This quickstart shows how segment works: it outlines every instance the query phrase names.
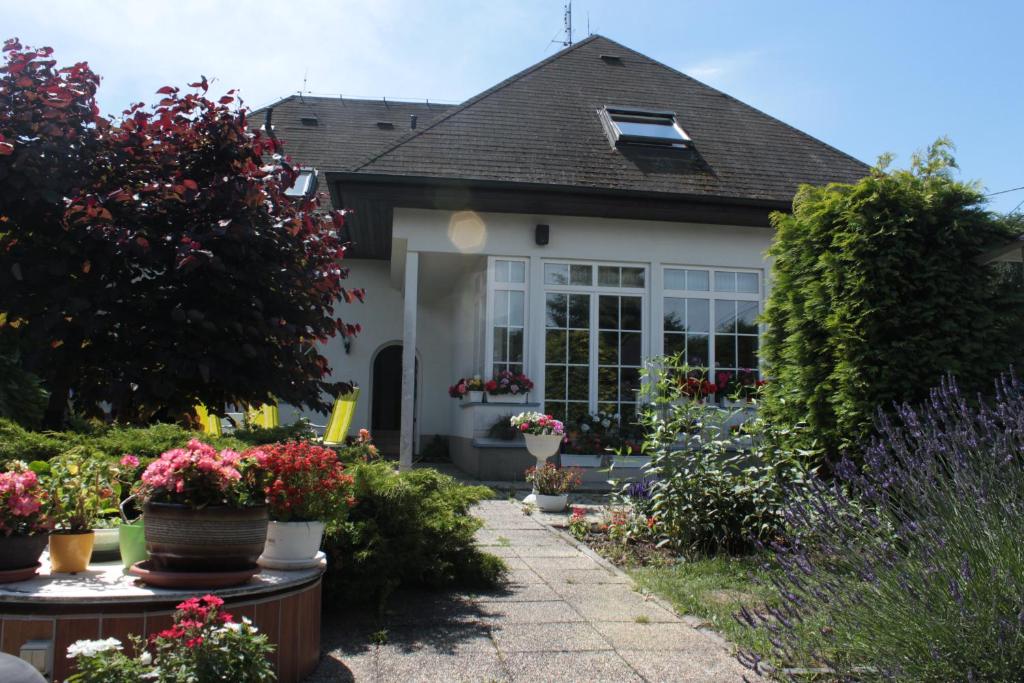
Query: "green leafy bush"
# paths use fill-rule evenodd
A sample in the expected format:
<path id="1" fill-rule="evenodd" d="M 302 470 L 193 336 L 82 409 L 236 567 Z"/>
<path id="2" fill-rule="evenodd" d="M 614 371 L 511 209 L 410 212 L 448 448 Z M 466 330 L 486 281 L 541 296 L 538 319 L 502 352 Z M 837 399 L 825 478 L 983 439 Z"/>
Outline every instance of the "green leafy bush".
<path id="1" fill-rule="evenodd" d="M 618 499 L 636 510 L 639 518 L 653 519 L 652 530 L 660 541 L 678 551 L 707 553 L 747 551 L 755 541 L 772 541 L 785 526 L 785 510 L 792 497 L 801 490 L 811 473 L 802 457 L 779 448 L 774 436 L 760 419 L 733 428 L 734 413 L 688 396 L 688 384 L 679 379 L 701 374 L 704 370 L 688 368 L 678 356 L 657 359 L 648 373 L 644 399 L 649 403 L 638 419 L 644 433 L 643 452 L 652 459 L 642 482 L 624 485 Z"/>
<path id="2" fill-rule="evenodd" d="M 787 429 L 805 421 L 809 429 L 791 431 L 784 441 L 792 447 L 823 449 L 826 461 L 834 464 L 843 452 L 869 436 L 878 406 L 889 409 L 895 401 L 923 401 L 936 378 L 950 372 L 967 390 L 984 389 L 988 379 L 1023 357 L 1024 306 L 1019 283 L 1011 287 L 1002 270 L 979 262 L 978 257 L 994 246 L 1006 243 L 1020 230 L 987 212 L 979 186 L 955 180 L 949 141 L 939 140 L 922 156 L 915 155 L 910 170 L 886 171 L 887 157 L 859 183 L 800 188 L 790 213 L 775 213 L 771 218 L 777 234 L 769 253 L 773 260 L 773 286 L 764 312 L 768 327 L 762 351 L 770 381 L 765 390 L 764 410 L 768 420 Z"/>
<path id="3" fill-rule="evenodd" d="M 504 569 L 501 559 L 482 552 L 472 538 L 482 522 L 468 514 L 470 506 L 493 495 L 488 488 L 464 486 L 448 476 L 427 468 L 398 473 L 389 462 L 355 462 L 347 471 L 355 480 L 353 494 L 357 501 L 343 522 L 329 525 L 325 538 L 325 549 L 328 555 L 328 569 L 324 585 L 327 606 L 371 602 L 383 603 L 391 592 L 402 584 L 436 588 L 455 585 L 462 587 L 489 587 L 496 583 Z"/>
<path id="4" fill-rule="evenodd" d="M 48 394 L 44 388 L 40 378 L 26 370 L 22 365 L 19 351 L 12 343 L 0 339 L 0 418 L 8 418 L 26 426 L 37 426 L 41 420 L 48 402 Z"/>

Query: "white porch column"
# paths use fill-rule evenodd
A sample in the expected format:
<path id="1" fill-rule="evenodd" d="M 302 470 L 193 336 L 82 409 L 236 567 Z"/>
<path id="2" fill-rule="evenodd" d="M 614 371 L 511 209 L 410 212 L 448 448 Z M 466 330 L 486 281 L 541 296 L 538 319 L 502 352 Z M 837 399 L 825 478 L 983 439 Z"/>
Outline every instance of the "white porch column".
<path id="1" fill-rule="evenodd" d="M 402 374 L 401 399 L 400 469 L 405 470 L 411 469 L 414 450 L 414 429 L 416 364 L 418 281 L 418 252 L 408 252 L 406 256 L 404 287 Z"/>

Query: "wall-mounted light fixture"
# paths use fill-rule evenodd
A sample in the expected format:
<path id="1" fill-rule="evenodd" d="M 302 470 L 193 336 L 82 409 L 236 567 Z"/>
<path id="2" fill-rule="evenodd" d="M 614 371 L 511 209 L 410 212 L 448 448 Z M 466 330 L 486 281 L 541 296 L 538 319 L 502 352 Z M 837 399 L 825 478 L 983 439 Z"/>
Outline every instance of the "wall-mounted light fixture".
<path id="1" fill-rule="evenodd" d="M 549 225 L 545 224 L 537 224 L 535 230 L 535 243 L 539 246 L 544 246 L 549 243 L 550 233 Z"/>

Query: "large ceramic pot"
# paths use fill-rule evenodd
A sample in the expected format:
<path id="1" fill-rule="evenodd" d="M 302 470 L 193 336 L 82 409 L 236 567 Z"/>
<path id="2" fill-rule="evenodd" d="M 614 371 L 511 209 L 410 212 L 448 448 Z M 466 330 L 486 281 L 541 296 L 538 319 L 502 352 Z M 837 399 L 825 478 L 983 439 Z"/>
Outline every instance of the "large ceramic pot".
<path id="1" fill-rule="evenodd" d="M 526 446 L 531 455 L 542 461 L 557 453 L 563 440 L 563 435 L 552 434 L 544 435 L 524 434 Z"/>
<path id="2" fill-rule="evenodd" d="M 261 560 L 296 562 L 312 560 L 320 549 L 324 528 L 324 523 L 317 521 L 300 521 L 286 522 L 270 521 L 268 528 L 266 543 Z"/>
<path id="3" fill-rule="evenodd" d="M 267 534 L 268 514 L 266 506 L 239 508 L 216 506 L 194 509 L 188 505 L 148 502 L 144 510 L 146 549 L 150 557 L 151 568 L 160 571 L 208 572 L 242 570 L 252 567 L 264 549 Z"/>
<path id="4" fill-rule="evenodd" d="M 84 532 L 72 533 L 56 531 L 49 536 L 49 548 L 51 571 L 55 573 L 78 573 L 86 570 L 90 560 L 95 541 L 95 533 L 91 530 Z"/>
<path id="5" fill-rule="evenodd" d="M 39 561 L 40 556 L 47 545 L 48 539 L 47 533 L 29 535 L 16 535 L 0 537 L 0 571 L 16 570 L 35 566 Z"/>
<path id="6" fill-rule="evenodd" d="M 549 495 L 534 493 L 534 502 L 539 510 L 543 512 L 555 513 L 565 511 L 568 501 L 568 494 Z"/>

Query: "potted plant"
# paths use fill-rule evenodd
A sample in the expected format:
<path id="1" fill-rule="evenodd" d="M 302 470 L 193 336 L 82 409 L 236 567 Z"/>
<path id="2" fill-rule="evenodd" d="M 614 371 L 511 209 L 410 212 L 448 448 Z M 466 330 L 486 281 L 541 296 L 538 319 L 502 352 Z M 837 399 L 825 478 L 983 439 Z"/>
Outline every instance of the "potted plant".
<path id="1" fill-rule="evenodd" d="M 460 399 L 465 398 L 472 403 L 482 403 L 484 399 L 484 382 L 478 374 L 469 379 L 461 378 L 453 385 L 449 389 L 449 395 L 453 398 Z"/>
<path id="2" fill-rule="evenodd" d="M 22 463 L 16 461 L 8 471 L 0 473 L 0 572 L 4 573 L 12 571 L 30 569 L 34 572 L 41 554 L 47 544 L 48 533 L 52 524 L 46 513 L 46 493 L 41 485 L 37 474 Z"/>
<path id="3" fill-rule="evenodd" d="M 557 453 L 560 445 L 565 437 L 563 423 L 549 415 L 542 414 L 537 412 L 524 412 L 510 418 L 510 425 L 524 435 L 528 451 L 540 462 Z"/>
<path id="4" fill-rule="evenodd" d="M 51 512 L 56 527 L 49 537 L 51 571 L 57 573 L 77 573 L 86 570 L 92 555 L 96 536 L 94 528 L 101 515 L 117 512 L 117 501 L 114 488 L 118 467 L 100 451 L 79 445 L 45 463 L 32 464 L 45 473 Z"/>
<path id="5" fill-rule="evenodd" d="M 533 485 L 534 502 L 542 512 L 560 512 L 566 509 L 568 501 L 568 493 L 579 485 L 581 481 L 580 473 L 572 468 L 564 469 L 549 463 L 539 467 L 531 467 L 525 473 L 526 481 Z"/>
<path id="6" fill-rule="evenodd" d="M 265 547 L 259 563 L 264 566 L 284 569 L 308 566 L 314 561 L 319 550 L 326 520 L 338 521 L 354 500 L 351 495 L 352 477 L 345 473 L 345 469 L 334 450 L 303 441 L 296 441 L 259 447 L 265 455 L 264 466 L 268 475 L 268 483 L 265 489 L 270 517 Z"/>
<path id="7" fill-rule="evenodd" d="M 495 377 L 484 385 L 487 393 L 487 399 L 489 403 L 516 403 L 521 404 L 526 403 L 528 393 L 533 387 L 533 383 L 526 375 L 521 373 L 515 374 L 508 371 L 500 371 Z"/>
<path id="8" fill-rule="evenodd" d="M 145 469 L 136 492 L 143 504 L 146 545 L 152 569 L 159 571 L 200 572 L 236 571 L 252 568 L 265 545 L 269 513 L 265 502 L 263 464 L 266 456 L 256 448 L 243 455 L 228 448 L 219 452 L 211 446 L 193 438 L 186 447 L 165 452 Z"/>

